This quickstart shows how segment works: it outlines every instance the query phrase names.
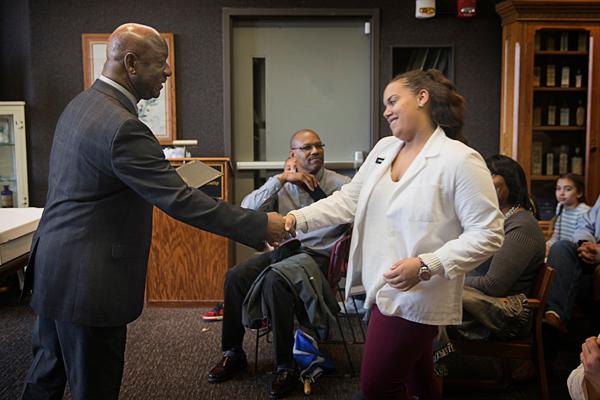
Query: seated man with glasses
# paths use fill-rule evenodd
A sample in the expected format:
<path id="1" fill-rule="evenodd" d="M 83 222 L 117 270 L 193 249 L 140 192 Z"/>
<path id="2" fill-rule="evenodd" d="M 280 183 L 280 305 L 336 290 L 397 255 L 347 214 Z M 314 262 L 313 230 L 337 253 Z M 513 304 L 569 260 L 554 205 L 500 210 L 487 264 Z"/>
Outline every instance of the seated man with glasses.
<path id="1" fill-rule="evenodd" d="M 307 323 L 314 328 L 326 328 L 327 314 L 337 313 L 337 303 L 327 284 L 324 274 L 328 264 L 330 251 L 334 243 L 341 238 L 348 229 L 348 225 L 336 225 L 317 230 L 306 234 L 299 232 L 297 238 L 270 252 L 255 256 L 234 267 L 227 273 L 224 286 L 224 311 L 222 331 L 222 344 L 223 358 L 208 372 L 208 382 L 213 383 L 225 381 L 244 369 L 247 365 L 246 356 L 242 346 L 245 330 L 244 325 L 266 316 L 272 329 L 277 369 L 270 387 L 270 395 L 279 399 L 291 392 L 298 381 L 293 358 L 294 328 L 294 313 L 301 324 Z M 324 168 L 324 146 L 317 133 L 309 129 L 302 129 L 293 134 L 290 143 L 290 161 L 295 161 L 295 169 L 290 165 L 280 174 L 270 178 L 263 186 L 246 196 L 240 205 L 245 208 L 276 211 L 284 215 L 291 211 L 304 207 L 340 189 L 350 178 Z M 309 287 L 316 289 L 317 301 L 297 287 L 296 275 L 303 275 L 307 270 L 310 278 Z"/>

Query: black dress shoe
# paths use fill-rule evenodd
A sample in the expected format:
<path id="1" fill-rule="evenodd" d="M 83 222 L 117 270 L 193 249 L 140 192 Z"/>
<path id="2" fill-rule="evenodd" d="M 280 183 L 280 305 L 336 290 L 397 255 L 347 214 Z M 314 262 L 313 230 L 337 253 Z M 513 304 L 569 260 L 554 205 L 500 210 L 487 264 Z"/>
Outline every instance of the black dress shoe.
<path id="1" fill-rule="evenodd" d="M 208 376 L 208 383 L 216 383 L 225 381 L 229 379 L 246 368 L 247 366 L 247 361 L 245 355 L 233 356 L 224 355 L 218 363 L 209 371 Z"/>
<path id="2" fill-rule="evenodd" d="M 289 370 L 280 370 L 275 372 L 270 388 L 270 395 L 271 399 L 279 399 L 284 397 L 290 394 L 296 386 L 298 382 L 298 377 L 295 371 Z"/>

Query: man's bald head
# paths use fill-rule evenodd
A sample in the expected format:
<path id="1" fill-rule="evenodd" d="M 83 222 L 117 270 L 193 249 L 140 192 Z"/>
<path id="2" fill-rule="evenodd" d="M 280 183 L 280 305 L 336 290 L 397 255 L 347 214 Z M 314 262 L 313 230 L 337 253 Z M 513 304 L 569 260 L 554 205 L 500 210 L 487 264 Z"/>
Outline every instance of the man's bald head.
<path id="1" fill-rule="evenodd" d="M 168 51 L 166 43 L 162 38 L 157 30 L 151 27 L 134 23 L 127 23 L 120 26 L 110 35 L 107 50 L 107 59 L 103 69 L 102 74 L 128 89 L 137 99 L 147 99 L 159 97 L 163 84 L 171 73 L 170 67 L 167 63 Z"/>
<path id="2" fill-rule="evenodd" d="M 296 145 L 296 141 L 302 137 L 305 136 L 315 136 L 320 142 L 320 138 L 318 134 L 318 133 L 313 130 L 307 128 L 303 128 L 293 133 L 290 140 L 290 148 L 295 147 Z"/>
<path id="3" fill-rule="evenodd" d="M 107 48 L 107 60 L 118 62 L 122 61 L 127 52 L 133 52 L 137 54 L 147 50 L 149 44 L 159 45 L 165 45 L 164 41 L 157 30 L 151 27 L 134 23 L 127 23 L 117 27 L 110 36 Z"/>

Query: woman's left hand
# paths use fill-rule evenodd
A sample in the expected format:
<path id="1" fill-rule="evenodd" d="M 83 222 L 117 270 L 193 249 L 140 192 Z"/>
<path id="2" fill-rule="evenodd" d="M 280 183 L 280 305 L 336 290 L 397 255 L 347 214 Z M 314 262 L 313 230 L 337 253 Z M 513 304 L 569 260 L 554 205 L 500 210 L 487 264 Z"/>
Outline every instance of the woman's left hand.
<path id="1" fill-rule="evenodd" d="M 385 281 L 392 287 L 406 292 L 419 283 L 418 273 L 422 263 L 418 257 L 413 257 L 411 258 L 407 258 L 396 262 L 389 271 L 383 274 Z"/>

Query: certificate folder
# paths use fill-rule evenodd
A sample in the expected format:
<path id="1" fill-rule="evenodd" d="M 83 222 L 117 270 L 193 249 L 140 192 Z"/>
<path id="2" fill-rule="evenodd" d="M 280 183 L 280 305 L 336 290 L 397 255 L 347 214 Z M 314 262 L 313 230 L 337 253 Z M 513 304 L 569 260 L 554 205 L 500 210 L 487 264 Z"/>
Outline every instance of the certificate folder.
<path id="1" fill-rule="evenodd" d="M 198 188 L 218 178 L 223 175 L 223 173 L 213 168 L 198 160 L 196 160 L 182 165 L 176 169 L 181 178 L 191 187 Z"/>

